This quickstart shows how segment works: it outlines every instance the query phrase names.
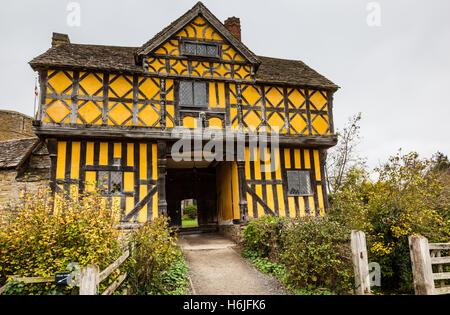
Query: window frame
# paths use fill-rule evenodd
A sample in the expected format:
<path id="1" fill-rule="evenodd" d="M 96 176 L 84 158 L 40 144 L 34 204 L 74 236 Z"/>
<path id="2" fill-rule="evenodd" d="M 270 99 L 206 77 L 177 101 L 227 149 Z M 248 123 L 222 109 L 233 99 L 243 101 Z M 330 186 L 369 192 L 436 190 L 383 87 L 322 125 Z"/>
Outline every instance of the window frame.
<path id="1" fill-rule="evenodd" d="M 212 41 L 202 41 L 184 40 L 180 40 L 180 49 L 181 55 L 191 57 L 211 58 L 214 59 L 221 59 L 222 51 L 222 44 L 218 42 Z M 213 46 L 217 47 L 216 48 L 216 55 L 200 54 L 198 54 L 198 50 L 197 45 Z M 185 45 L 187 44 L 191 44 L 196 46 L 195 50 L 195 54 L 188 53 L 186 50 Z M 206 50 L 207 52 L 207 48 L 206 46 Z"/>
<path id="2" fill-rule="evenodd" d="M 179 82 L 178 95 L 178 103 L 179 107 L 184 109 L 187 108 L 197 110 L 203 110 L 209 108 L 209 86 L 208 82 L 204 81 L 194 80 L 180 80 Z M 192 104 L 183 104 L 181 94 L 181 85 L 183 82 L 192 84 L 191 85 L 192 91 Z M 205 98 L 204 103 L 199 106 L 196 106 L 195 91 L 195 83 L 199 83 L 204 85 L 205 89 Z"/>
<path id="3" fill-rule="evenodd" d="M 100 170 L 96 170 L 96 174 L 97 186 L 102 196 L 120 196 L 124 195 L 124 171 L 120 171 L 111 169 L 112 170 L 98 169 Z M 111 182 L 112 174 L 110 173 L 120 173 L 121 182 L 120 185 L 120 190 L 118 191 L 112 192 L 112 187 Z M 107 178 L 101 180 L 100 177 L 101 173 L 107 173 Z M 107 188 L 105 189 L 102 187 L 104 183 Z"/>
<path id="4" fill-rule="evenodd" d="M 287 193 L 288 197 L 303 197 L 314 196 L 313 182 L 312 179 L 311 170 L 305 169 L 287 169 L 286 172 L 286 181 Z M 305 174 L 307 180 L 309 184 L 309 193 L 302 193 L 294 194 L 296 193 L 291 193 L 290 188 L 289 179 L 289 175 L 287 175 L 291 172 L 299 173 L 301 174 Z M 301 185 L 300 176 L 299 178 L 299 184 L 298 182 L 299 188 Z"/>

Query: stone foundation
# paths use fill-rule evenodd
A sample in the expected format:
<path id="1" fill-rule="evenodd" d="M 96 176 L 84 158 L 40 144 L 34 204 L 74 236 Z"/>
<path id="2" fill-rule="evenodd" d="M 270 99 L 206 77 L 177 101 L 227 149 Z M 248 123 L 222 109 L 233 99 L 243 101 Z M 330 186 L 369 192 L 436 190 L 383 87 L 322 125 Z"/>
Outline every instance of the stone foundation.
<path id="1" fill-rule="evenodd" d="M 219 233 L 232 240 L 236 243 L 238 244 L 242 243 L 243 239 L 243 230 L 244 230 L 246 226 L 245 225 L 237 224 L 227 224 L 225 225 L 219 225 Z"/>

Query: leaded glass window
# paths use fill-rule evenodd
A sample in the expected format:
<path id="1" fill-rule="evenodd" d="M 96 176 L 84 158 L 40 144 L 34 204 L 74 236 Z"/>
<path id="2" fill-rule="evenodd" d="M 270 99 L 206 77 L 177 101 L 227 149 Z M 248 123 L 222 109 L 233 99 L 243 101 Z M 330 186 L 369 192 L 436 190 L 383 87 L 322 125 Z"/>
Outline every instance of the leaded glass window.
<path id="1" fill-rule="evenodd" d="M 310 171 L 304 170 L 287 170 L 288 196 L 308 196 L 313 194 L 311 184 Z"/>
<path id="2" fill-rule="evenodd" d="M 219 52 L 218 45 L 216 44 L 212 44 L 185 42 L 183 46 L 183 51 L 185 55 L 199 56 L 208 57 L 219 57 Z"/>
<path id="3" fill-rule="evenodd" d="M 123 180 L 122 172 L 114 171 L 98 171 L 98 180 L 97 178 L 98 187 L 99 191 L 103 194 L 119 194 L 122 192 Z"/>
<path id="4" fill-rule="evenodd" d="M 180 106 L 185 107 L 207 107 L 207 87 L 205 82 L 187 81 L 181 81 L 180 83 L 179 94 Z"/>

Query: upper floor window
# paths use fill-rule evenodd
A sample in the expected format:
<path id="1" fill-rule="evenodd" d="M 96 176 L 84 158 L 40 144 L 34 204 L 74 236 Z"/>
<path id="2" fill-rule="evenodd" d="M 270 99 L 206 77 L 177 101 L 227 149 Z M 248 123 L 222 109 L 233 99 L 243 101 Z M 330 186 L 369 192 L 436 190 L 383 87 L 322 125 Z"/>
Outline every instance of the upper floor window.
<path id="1" fill-rule="evenodd" d="M 180 106 L 187 107 L 198 107 L 202 108 L 204 107 L 208 107 L 207 100 L 207 86 L 206 82 L 188 81 L 181 81 L 180 83 L 179 94 Z"/>
<path id="2" fill-rule="evenodd" d="M 219 48 L 218 44 L 204 43 L 188 42 L 184 42 L 183 45 L 183 54 L 186 55 L 197 56 L 210 57 L 214 57 L 218 58 L 219 56 Z"/>

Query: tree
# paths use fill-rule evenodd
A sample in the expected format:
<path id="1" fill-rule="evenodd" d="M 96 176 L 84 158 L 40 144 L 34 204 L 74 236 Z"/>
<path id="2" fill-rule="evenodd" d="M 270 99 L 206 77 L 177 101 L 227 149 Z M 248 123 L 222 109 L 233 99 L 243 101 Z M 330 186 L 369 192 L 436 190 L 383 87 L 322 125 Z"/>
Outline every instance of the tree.
<path id="1" fill-rule="evenodd" d="M 326 169 L 328 181 L 328 191 L 334 193 L 340 189 L 345 176 L 351 168 L 361 168 L 365 166 L 365 159 L 361 158 L 356 152 L 356 148 L 360 140 L 360 129 L 361 113 L 359 113 L 349 118 L 343 130 L 337 132 L 339 143 L 332 149 L 329 152 Z"/>

